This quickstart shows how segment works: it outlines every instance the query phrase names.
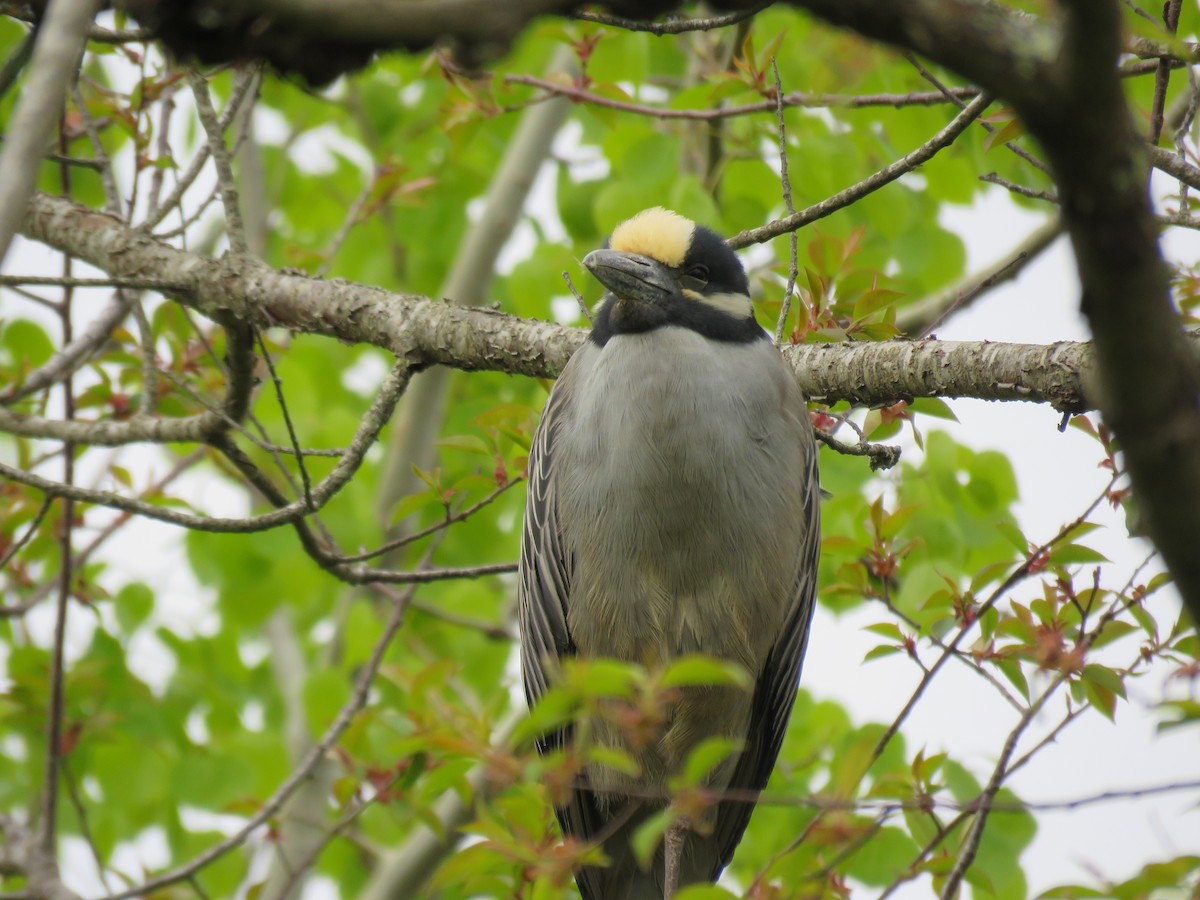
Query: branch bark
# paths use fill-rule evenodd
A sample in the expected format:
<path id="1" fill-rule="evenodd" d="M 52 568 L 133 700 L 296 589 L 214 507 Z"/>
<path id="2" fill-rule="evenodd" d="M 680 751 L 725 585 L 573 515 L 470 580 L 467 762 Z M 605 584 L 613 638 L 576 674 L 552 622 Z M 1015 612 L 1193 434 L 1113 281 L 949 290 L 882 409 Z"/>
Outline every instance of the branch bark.
<path id="1" fill-rule="evenodd" d="M 405 355 L 417 365 L 440 364 L 463 370 L 489 370 L 536 377 L 554 377 L 586 336 L 582 330 L 514 317 L 486 309 L 472 309 L 340 280 L 328 281 L 271 269 L 247 259 L 215 259 L 169 247 L 104 215 L 40 193 L 32 201 L 25 233 L 123 278 L 147 277 L 180 302 L 208 316 L 233 318 L 263 327 L 274 325 L 354 343 L 367 343 Z M 1079 412 L 1095 406 L 1097 398 L 1090 345 L 1065 343 L 1052 346 L 895 341 L 882 343 L 803 345 L 785 350 L 807 395 L 815 399 L 879 405 L 922 396 L 969 397 L 1049 403 L 1059 410 Z M 29 435 L 36 428 L 15 426 L 16 417 L 6 427 Z M 86 442 L 90 436 L 75 425 L 72 437 Z M 113 424 L 94 425 L 97 441 Z M 154 428 L 170 433 L 169 423 Z"/>
<path id="2" fill-rule="evenodd" d="M 30 74 L 6 132 L 6 139 L 0 154 L 0 196 L 5 200 L 0 206 L 0 262 L 4 259 L 12 239 L 19 226 L 24 204 L 32 192 L 38 168 L 47 143 L 59 118 L 67 86 L 74 77 L 85 40 L 87 29 L 99 6 L 99 0 L 54 0 L 49 6 L 39 28 L 30 63 Z"/>
<path id="3" fill-rule="evenodd" d="M 868 406 L 884 406 L 905 399 L 924 397 L 950 397 L 1005 401 L 1033 401 L 1047 403 L 1060 412 L 1079 413 L 1089 409 L 1096 382 L 1094 353 L 1090 343 L 1062 342 L 1046 345 L 923 340 L 890 342 L 799 345 L 785 348 L 784 355 L 792 366 L 801 389 L 810 400 L 833 402 L 844 400 Z"/>

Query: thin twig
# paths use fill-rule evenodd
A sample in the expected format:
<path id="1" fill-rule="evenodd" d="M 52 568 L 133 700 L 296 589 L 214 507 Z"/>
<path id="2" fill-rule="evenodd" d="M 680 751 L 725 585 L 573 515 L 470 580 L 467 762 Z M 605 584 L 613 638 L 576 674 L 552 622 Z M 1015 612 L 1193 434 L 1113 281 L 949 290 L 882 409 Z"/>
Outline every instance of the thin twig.
<path id="1" fill-rule="evenodd" d="M 414 600 L 410 607 L 414 610 L 419 611 L 439 620 L 455 626 L 475 631 L 490 639 L 514 641 L 517 637 L 513 630 L 503 624 L 460 614 L 452 612 L 434 603 L 418 600 Z"/>
<path id="2" fill-rule="evenodd" d="M 1055 214 L 1030 234 L 1015 248 L 997 262 L 969 275 L 962 281 L 936 293 L 906 305 L 898 311 L 895 325 L 903 334 L 917 334 L 923 338 L 931 336 L 948 317 L 966 308 L 990 290 L 1017 277 L 1031 262 L 1039 257 L 1062 233 L 1061 219 Z"/>
<path id="3" fill-rule="evenodd" d="M 164 201 L 154 209 L 148 211 L 145 218 L 138 227 L 139 231 L 150 232 L 173 210 L 179 207 L 183 196 L 197 178 L 207 162 L 210 154 L 210 145 L 207 141 L 200 146 L 188 167 L 178 179 L 172 191 Z M 253 94 L 253 89 L 258 84 L 259 69 L 253 69 L 239 73 L 229 100 L 218 121 L 219 133 L 228 128 L 242 103 Z"/>
<path id="4" fill-rule="evenodd" d="M 1195 69 L 1190 66 L 1186 69 L 1188 81 L 1188 100 L 1183 113 L 1173 134 L 1177 157 L 1180 161 L 1185 163 L 1188 153 L 1187 138 L 1198 113 L 1200 109 L 1200 84 Z M 1185 209 L 1189 207 L 1189 185 L 1181 182 L 1179 193 L 1180 208 Z"/>
<path id="5" fill-rule="evenodd" d="M 1057 690 L 1070 679 L 1073 669 L 1064 668 L 1029 707 L 1009 734 L 988 783 L 976 800 L 974 806 L 974 818 L 954 866 L 942 886 L 941 900 L 953 900 L 964 877 L 976 857 L 987 821 L 994 806 L 995 796 L 1014 768 L 1009 763 L 1021 735 Z M 1104 630 L 1126 607 L 1115 600 L 1099 619 L 1091 630 L 1082 635 L 1078 641 L 1078 650 L 1084 654 Z M 1126 587 L 1121 593 L 1125 593 L 1143 566 L 1139 566 L 1131 575 Z M 1140 649 L 1134 661 L 1135 666 L 1144 659 Z M 1022 765 L 1031 756 L 1032 752 L 1021 760 Z"/>
<path id="6" fill-rule="evenodd" d="M 227 426 L 238 433 L 256 447 L 274 456 L 282 453 L 293 454 L 297 452 L 304 456 L 335 458 L 345 455 L 345 449 L 332 448 L 328 449 L 308 448 L 299 448 L 287 447 L 273 443 L 252 432 L 244 425 L 225 415 L 218 402 L 206 398 L 192 387 L 185 379 L 168 370 L 162 370 L 161 374 L 177 388 L 185 393 L 191 399 L 207 411 L 221 417 Z M 255 422 L 261 433 L 265 435 L 265 431 L 253 416 L 248 416 L 249 421 Z"/>
<path id="7" fill-rule="evenodd" d="M 59 349 L 42 365 L 30 372 L 22 382 L 12 386 L 0 396 L 0 404 L 9 405 L 58 383 L 87 363 L 108 339 L 112 331 L 127 315 L 135 299 L 135 294 L 118 291 L 106 306 L 79 336 Z M 0 277 L 0 285 L 5 282 Z"/>
<path id="8" fill-rule="evenodd" d="M 215 165 L 226 222 L 226 234 L 232 253 L 246 256 L 249 252 L 239 202 L 237 185 L 233 176 L 230 153 L 225 143 L 224 130 L 213 108 L 207 80 L 194 69 L 189 67 L 186 71 L 186 76 L 194 97 L 198 116 L 207 135 L 209 150 Z"/>
<path id="9" fill-rule="evenodd" d="M 13 543 L 0 558 L 0 571 L 4 570 L 12 559 L 13 560 L 36 533 L 53 502 L 53 498 L 46 497 L 43 501 L 23 535 Z M 11 607 L 0 606 L 0 617 L 4 616 Z"/>
<path id="10" fill-rule="evenodd" d="M 324 277 L 328 274 L 339 251 L 353 228 L 360 220 L 363 211 L 371 197 L 376 187 L 376 178 L 370 178 L 348 209 L 341 225 L 327 245 L 324 254 L 324 259 L 314 272 L 315 277 Z"/>
<path id="11" fill-rule="evenodd" d="M 165 291 L 181 290 L 185 287 L 179 281 L 151 278 L 111 277 L 71 277 L 55 276 L 3 274 L 0 278 L 0 286 L 10 287 L 22 285 L 63 287 L 106 288 L 128 288 L 138 290 Z"/>
<path id="12" fill-rule="evenodd" d="M 57 301 L 51 300 L 33 292 L 12 284 L 6 284 L 3 280 L 4 276 L 0 275 L 0 285 L 22 297 L 57 314 L 59 307 Z"/>
<path id="13" fill-rule="evenodd" d="M 109 884 L 105 866 L 94 837 L 90 824 L 88 811 L 75 779 L 70 769 L 68 760 L 65 756 L 62 761 L 62 768 L 63 780 L 67 788 L 68 797 L 74 810 L 78 822 L 81 835 L 90 852 L 102 885 L 105 890 L 111 890 Z"/>
<path id="14" fill-rule="evenodd" d="M 141 352 L 143 357 L 142 364 L 143 386 L 138 406 L 139 414 L 147 417 L 154 416 L 157 402 L 159 370 L 152 326 L 140 299 L 133 304 L 132 310 L 138 329 Z"/>
<path id="15" fill-rule="evenodd" d="M 96 533 L 88 544 L 75 554 L 71 564 L 76 571 L 81 571 L 96 551 L 125 525 L 134 519 L 133 514 L 124 512 L 114 517 L 110 522 Z M 205 458 L 208 451 L 204 448 L 198 448 L 180 459 L 160 478 L 145 487 L 139 494 L 143 498 L 152 497 L 160 493 L 186 471 Z M 53 583 L 47 582 L 38 587 L 30 596 L 19 605 L 8 607 L 0 607 L 0 616 L 11 616 L 23 614 L 44 600 L 53 591 Z"/>
<path id="16" fill-rule="evenodd" d="M 1036 562 L 1047 552 L 1063 540 L 1083 523 L 1099 505 L 1107 500 L 1109 492 L 1119 476 L 1115 473 L 1102 491 L 1076 519 L 1064 526 L 1048 541 L 1032 549 L 1021 563 L 988 597 L 978 608 L 974 617 L 961 625 L 940 656 L 924 675 L 903 708 L 876 743 L 872 758 L 877 759 L 911 712 L 936 674 L 969 632 L 973 624 L 997 604 L 1008 591 L 1030 574 Z"/>
<path id="17" fill-rule="evenodd" d="M 710 122 L 774 111 L 780 101 L 771 99 L 736 105 L 678 109 L 665 106 L 655 106 L 616 99 L 595 93 L 569 83 L 560 83 L 522 74 L 504 74 L 501 78 L 504 83 L 534 87 L 544 92 L 544 97 L 563 96 L 575 102 L 626 113 L 660 119 Z M 951 101 L 939 92 L 926 91 L 905 93 L 886 93 L 863 95 L 789 93 L 782 98 L 784 107 L 856 109 L 876 107 L 941 106 Z M 953 89 L 953 95 L 968 99 L 978 96 L 979 90 L 972 88 Z M 516 106 L 503 111 L 516 111 Z"/>
<path id="18" fill-rule="evenodd" d="M 470 506 L 456 513 L 451 513 L 448 505 L 444 519 L 419 531 L 390 541 L 372 551 L 338 557 L 338 561 L 344 563 L 360 562 L 380 556 L 405 546 L 449 527 L 470 517 L 493 502 L 499 497 L 516 485 L 524 481 L 524 476 L 510 479 Z"/>
<path id="19" fill-rule="evenodd" d="M 910 51 L 904 54 L 906 60 L 917 70 L 920 75 L 946 97 L 948 101 L 953 103 L 961 109 L 966 106 L 958 91 L 962 89 L 953 89 L 947 86 L 922 64 L 916 55 Z M 1047 175 L 1052 174 L 1048 165 L 1011 140 L 1005 142 L 1004 146 L 1016 155 Z M 979 119 L 978 123 L 989 135 L 995 132 L 995 126 L 983 119 Z"/>
<path id="20" fill-rule="evenodd" d="M 823 218 L 853 203 L 913 170 L 950 144 L 984 111 L 991 101 L 990 95 L 982 94 L 973 99 L 951 122 L 918 148 L 856 184 L 806 209 L 756 228 L 741 232 L 727 241 L 733 249 L 740 249 L 755 243 L 762 243 Z"/>
<path id="21" fill-rule="evenodd" d="M 873 797 L 861 799 L 841 799 L 820 793 L 799 796 L 794 793 L 759 793 L 746 789 L 713 791 L 713 797 L 724 801 L 741 802 L 756 802 L 760 806 L 813 809 L 823 813 L 840 811 L 893 813 L 899 811 L 949 810 L 971 815 L 978 811 L 982 802 L 980 797 L 963 800 L 947 797 L 926 796 L 908 799 Z M 1033 812 L 1054 812 L 1071 811 L 1112 802 L 1200 790 L 1200 778 L 1127 788 L 1114 789 L 1072 797 L 1032 801 L 992 802 L 990 811 L 1018 814 Z M 662 799 L 665 795 L 661 790 L 632 791 L 629 795 L 649 799 Z M 945 830 L 949 832 L 955 823 L 950 823 Z M 586 784 L 579 787 L 586 791 Z M 804 842 L 797 841 L 796 847 Z"/>
<path id="22" fill-rule="evenodd" d="M 121 220 L 125 220 L 124 210 L 120 193 L 118 189 L 111 159 L 100 137 L 98 125 L 88 108 L 78 84 L 74 84 L 72 91 L 72 95 L 77 109 L 82 119 L 94 156 L 102 164 L 98 170 L 108 211 Z"/>
<path id="23" fill-rule="evenodd" d="M 195 205 L 191 212 L 185 215 L 180 207 L 181 218 L 179 223 L 176 227 L 154 233 L 157 239 L 166 241 L 179 237 L 184 237 L 186 246 L 186 236 L 189 229 L 204 216 L 207 211 L 217 200 L 220 195 L 220 186 L 216 183 L 203 201 Z"/>
<path id="24" fill-rule="evenodd" d="M 592 321 L 592 315 L 583 296 L 576 288 L 568 272 L 564 270 L 561 274 L 569 290 L 575 299 L 578 306 L 583 316 L 590 324 Z"/>
<path id="25" fill-rule="evenodd" d="M 66 90 L 78 67 L 87 29 L 100 5 L 100 0 L 56 0 L 48 6 L 40 23 L 29 67 L 29 74 L 6 129 L 6 140 L 0 151 L 0 236 L 0 262 L 4 259 L 12 239 L 26 214 L 26 205 L 35 188 L 37 171 L 47 142 L 58 122 Z"/>
<path id="26" fill-rule="evenodd" d="M 1160 60 L 1155 76 L 1154 96 L 1152 100 L 1150 130 L 1148 140 L 1151 145 L 1157 145 L 1162 132 L 1166 98 L 1171 68 L 1167 60 Z M 1168 33 L 1173 36 L 1176 34 L 1182 0 L 1167 0 L 1163 7 L 1163 19 Z"/>
<path id="27" fill-rule="evenodd" d="M 411 375 L 411 368 L 398 363 L 389 374 L 371 406 L 363 416 L 355 435 L 345 453 L 333 469 L 311 492 L 311 501 L 299 500 L 267 513 L 239 518 L 212 517 L 181 512 L 106 491 L 92 490 L 53 481 L 0 463 L 0 476 L 43 490 L 48 494 L 123 510 L 168 523 L 204 531 L 243 533 L 266 530 L 300 519 L 319 509 L 345 485 L 358 469 L 367 452 L 390 417 Z M 211 443 L 216 437 L 210 433 L 205 439 Z"/>
<path id="28" fill-rule="evenodd" d="M 5 60 L 0 69 L 0 98 L 4 97 L 15 83 L 29 61 L 36 38 L 36 31 L 30 30 L 25 36 L 17 47 Z"/>
<path id="29" fill-rule="evenodd" d="M 750 18 L 771 4 L 765 1 L 747 9 L 710 17 L 669 18 L 664 22 L 651 22 L 586 11 L 572 13 L 571 18 L 623 29 L 628 31 L 649 33 L 658 36 L 713 30 L 736 24 Z"/>
<path id="30" fill-rule="evenodd" d="M 860 436 L 859 442 L 853 444 L 842 441 L 827 432 L 814 428 L 814 434 L 819 441 L 842 455 L 867 457 L 872 471 L 888 470 L 898 464 L 901 456 L 900 446 L 870 443 Z"/>
<path id="31" fill-rule="evenodd" d="M 951 651 L 958 660 L 989 683 L 1003 698 L 1011 706 L 1019 713 L 1024 713 L 1025 705 L 1013 695 L 1000 679 L 973 658 L 969 652 L 956 648 Z M 883 579 L 884 590 L 879 599 L 891 614 L 902 621 L 912 629 L 915 635 L 921 628 L 920 623 L 896 606 L 889 595 L 887 579 Z M 946 645 L 940 636 L 931 633 L 927 637 L 936 648 L 946 650 Z M 918 659 L 918 664 L 925 668 Z"/>
<path id="32" fill-rule="evenodd" d="M 63 721 L 65 706 L 65 639 L 74 570 L 71 565 L 75 509 L 71 498 L 63 498 L 60 523 L 58 588 L 51 653 L 44 770 L 38 828 L 36 836 L 37 851 L 45 866 L 52 870 L 57 869 L 58 804 L 60 772 L 63 750 Z M 60 306 L 60 317 L 63 345 L 69 345 L 73 341 L 72 308 L 73 288 L 66 287 Z M 68 441 L 63 444 L 63 483 L 68 486 L 73 485 L 75 474 L 74 446 Z M 72 379 L 69 373 L 63 382 L 63 417 L 69 421 L 75 414 L 75 399 Z M 72 258 L 66 255 L 63 259 L 63 275 L 71 275 Z M 62 173 L 69 190 L 69 172 L 64 168 Z"/>
<path id="33" fill-rule="evenodd" d="M 1059 204 L 1059 199 L 1054 192 L 1035 189 L 1023 186 L 1001 177 L 993 172 L 979 176 L 979 180 L 1000 186 L 1011 192 L 1028 198 L 1042 200 L 1055 204 Z"/>
<path id="34" fill-rule="evenodd" d="M 150 189 L 147 198 L 147 216 L 153 216 L 159 207 L 166 168 L 162 162 L 171 158 L 170 137 L 170 123 L 176 106 L 174 97 L 178 87 L 175 82 L 165 88 L 160 98 L 160 109 L 155 152 L 157 157 L 152 168 Z"/>
<path id="35" fill-rule="evenodd" d="M 779 150 L 781 189 L 788 217 L 796 214 L 793 200 L 788 168 L 787 141 L 784 114 L 782 83 L 775 58 L 772 56 L 772 68 L 775 84 L 776 110 Z M 775 333 L 775 346 L 781 346 L 798 278 L 798 238 L 795 229 L 789 232 L 789 274 L 778 317 Z"/>
<path id="36" fill-rule="evenodd" d="M 260 330 L 256 329 L 254 331 L 262 357 L 267 367 L 290 441 L 293 455 L 297 463 L 303 486 L 303 496 L 307 507 L 311 510 L 313 502 L 311 481 L 300 445 L 283 392 L 283 386 L 264 341 Z"/>

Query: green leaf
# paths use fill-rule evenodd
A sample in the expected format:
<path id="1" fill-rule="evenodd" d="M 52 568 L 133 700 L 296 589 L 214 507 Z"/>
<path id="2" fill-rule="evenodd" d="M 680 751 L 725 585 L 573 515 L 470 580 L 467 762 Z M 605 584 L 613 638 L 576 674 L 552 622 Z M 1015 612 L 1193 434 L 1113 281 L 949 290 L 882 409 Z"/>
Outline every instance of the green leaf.
<path id="1" fill-rule="evenodd" d="M 702 741 L 689 753 L 681 776 L 682 785 L 692 787 L 701 785 L 704 781 L 718 766 L 741 748 L 742 742 L 720 737 L 711 737 Z"/>
<path id="2" fill-rule="evenodd" d="M 901 647 L 893 645 L 878 645 L 867 652 L 862 659 L 864 663 L 877 659 L 898 654 L 904 652 Z"/>
<path id="3" fill-rule="evenodd" d="M 1112 562 L 1107 557 L 1091 548 L 1078 544 L 1061 544 L 1054 547 L 1050 553 L 1050 562 L 1054 565 L 1062 565 L 1096 563 L 1107 563 Z"/>
<path id="4" fill-rule="evenodd" d="M 442 506 L 437 492 L 430 490 L 404 496 L 394 507 L 389 524 L 394 525 L 417 513 L 434 506 Z"/>
<path id="5" fill-rule="evenodd" d="M 1084 900 L 1084 898 L 1103 898 L 1111 896 L 1105 892 L 1079 885 L 1064 885 L 1045 891 L 1038 895 L 1037 900 L 1055 900 L 1059 898 L 1063 900 Z"/>
<path id="6" fill-rule="evenodd" d="M 904 635 L 899 626 L 894 622 L 883 622 L 865 626 L 863 630 L 901 643 L 904 639 Z"/>
<path id="7" fill-rule="evenodd" d="M 303 700 L 305 712 L 311 736 L 320 736 L 350 697 L 351 689 L 344 675 L 336 669 L 319 669 L 310 673 L 305 682 L 303 689 Z"/>
<path id="8" fill-rule="evenodd" d="M 632 696 L 637 685 L 645 681 L 645 671 L 640 666 L 611 659 L 601 658 L 588 660 L 582 659 L 567 659 L 563 663 L 565 687 L 584 698 L 626 698 Z"/>
<path id="9" fill-rule="evenodd" d="M 518 723 L 513 733 L 514 746 L 526 746 L 545 735 L 571 723 L 581 709 L 579 698 L 569 691 L 562 688 L 552 688 L 544 694 L 532 708 L 527 717 Z"/>
<path id="10" fill-rule="evenodd" d="M 993 661 L 997 668 L 1001 673 L 1020 693 L 1026 700 L 1030 700 L 1030 691 L 1028 681 L 1018 661 L 1012 657 Z"/>
<path id="11" fill-rule="evenodd" d="M 1119 619 L 1111 619 L 1104 624 L 1101 631 L 1092 642 L 1091 647 L 1097 649 L 1107 645 L 1130 633 L 1138 630 L 1137 626 L 1132 623 Z"/>
<path id="12" fill-rule="evenodd" d="M 1001 534 L 1008 542 L 1014 546 L 1019 553 L 1027 553 L 1030 548 L 1030 542 L 1017 526 L 1012 522 L 996 522 L 996 533 Z"/>
<path id="13" fill-rule="evenodd" d="M 913 412 L 936 418 L 958 422 L 959 420 L 949 405 L 943 399 L 932 397 L 924 397 L 911 400 L 909 407 Z"/>
<path id="14" fill-rule="evenodd" d="M 690 885 L 683 888 L 675 894 L 676 900 L 735 900 L 739 895 L 716 885 Z"/>
<path id="15" fill-rule="evenodd" d="M 985 149 L 990 151 L 995 147 L 1016 139 L 1024 133 L 1023 125 L 1017 117 L 1011 117 L 986 136 L 984 143 Z"/>
<path id="16" fill-rule="evenodd" d="M 479 437 L 475 435 L 456 435 L 443 438 L 436 442 L 436 446 L 443 449 L 453 449 L 468 453 L 473 453 L 489 457 L 493 454 L 491 448 Z"/>
<path id="17" fill-rule="evenodd" d="M 888 539 L 894 538 L 905 525 L 916 515 L 920 508 L 916 503 L 897 508 L 883 518 L 879 530 L 880 537 Z"/>
<path id="18" fill-rule="evenodd" d="M 899 827 L 883 827 L 871 837 L 851 859 L 847 874 L 869 886 L 880 887 L 894 882 L 909 866 L 919 851 L 917 843 Z"/>
<path id="19" fill-rule="evenodd" d="M 904 296 L 902 292 L 879 288 L 864 292 L 855 302 L 852 317 L 858 319 L 863 319 L 871 315 L 896 304 L 898 300 Z"/>
<path id="20" fill-rule="evenodd" d="M 829 789 L 838 799 L 849 799 L 857 795 L 858 788 L 872 763 L 879 734 L 873 729 L 861 729 L 845 739 L 838 749 L 830 769 L 830 782 Z"/>
<path id="21" fill-rule="evenodd" d="M 13 319 L 8 321 L 0 321 L 0 326 L 3 330 L 0 334 L 0 347 L 4 352 L 0 359 L 9 365 L 29 369 L 41 366 L 47 361 L 55 351 L 54 345 L 44 330 L 33 322 L 23 319 Z"/>
<path id="22" fill-rule="evenodd" d="M 1119 674 L 1113 670 L 1104 666 L 1096 664 L 1086 664 L 1082 670 L 1082 677 L 1103 687 L 1109 691 L 1123 698 L 1126 697 L 1124 682 Z"/>
<path id="23" fill-rule="evenodd" d="M 636 829 L 630 841 L 637 863 L 644 869 L 648 869 L 652 862 L 657 849 L 665 834 L 674 819 L 675 814 L 669 806 L 650 817 Z"/>
<path id="24" fill-rule="evenodd" d="M 737 664 L 700 655 L 687 655 L 672 661 L 659 677 L 659 683 L 664 687 L 713 686 L 729 686 L 749 689 L 753 683 L 749 675 L 744 668 Z"/>
<path id="25" fill-rule="evenodd" d="M 604 747 L 596 744 L 591 744 L 586 749 L 586 757 L 588 762 L 608 767 L 630 776 L 638 776 L 641 770 L 636 760 L 629 754 L 613 748 Z"/>
<path id="26" fill-rule="evenodd" d="M 131 583 L 122 587 L 113 598 L 113 604 L 119 626 L 124 634 L 129 635 L 146 620 L 154 607 L 154 595 L 150 588 L 141 583 Z"/>

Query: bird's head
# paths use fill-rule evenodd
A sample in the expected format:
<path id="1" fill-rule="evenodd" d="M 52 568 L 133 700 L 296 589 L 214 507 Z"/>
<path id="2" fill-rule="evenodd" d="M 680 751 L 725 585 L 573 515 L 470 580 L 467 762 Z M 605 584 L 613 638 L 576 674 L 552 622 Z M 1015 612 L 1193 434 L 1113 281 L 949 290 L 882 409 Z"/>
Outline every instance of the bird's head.
<path id="1" fill-rule="evenodd" d="M 639 213 L 615 228 L 605 248 L 589 253 L 582 262 L 609 291 L 593 322 L 592 339 L 602 345 L 614 335 L 649 331 L 666 326 L 688 327 L 711 339 L 738 342 L 761 339 L 765 334 L 754 319 L 747 277 L 740 260 L 718 234 L 660 206 Z"/>

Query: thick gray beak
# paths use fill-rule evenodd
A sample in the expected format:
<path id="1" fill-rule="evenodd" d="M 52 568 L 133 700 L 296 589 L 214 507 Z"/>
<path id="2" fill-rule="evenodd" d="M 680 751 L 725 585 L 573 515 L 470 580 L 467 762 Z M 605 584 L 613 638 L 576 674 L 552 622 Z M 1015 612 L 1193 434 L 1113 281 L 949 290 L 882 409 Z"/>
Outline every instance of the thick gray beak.
<path id="1" fill-rule="evenodd" d="M 582 262 L 596 278 L 619 298 L 653 304 L 659 303 L 678 291 L 678 285 L 670 269 L 656 260 L 640 255 L 605 249 L 591 251 Z"/>

